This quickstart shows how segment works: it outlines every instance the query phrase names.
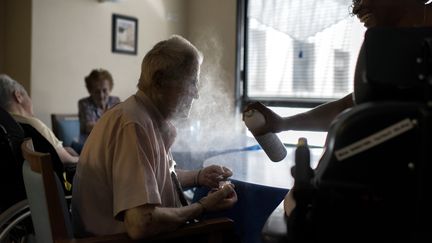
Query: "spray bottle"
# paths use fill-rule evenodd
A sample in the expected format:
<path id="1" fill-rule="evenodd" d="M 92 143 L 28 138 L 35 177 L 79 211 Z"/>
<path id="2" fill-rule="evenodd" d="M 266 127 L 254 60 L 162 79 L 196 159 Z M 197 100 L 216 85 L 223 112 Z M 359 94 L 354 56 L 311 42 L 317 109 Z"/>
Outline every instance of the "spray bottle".
<path id="1" fill-rule="evenodd" d="M 286 149 L 284 145 L 275 133 L 269 132 L 265 134 L 256 136 L 255 134 L 255 130 L 265 125 L 266 121 L 264 116 L 257 110 L 252 109 L 245 112 L 243 118 L 245 124 L 255 137 L 258 142 L 269 158 L 274 162 L 278 162 L 282 160 L 286 157 L 287 153 Z"/>

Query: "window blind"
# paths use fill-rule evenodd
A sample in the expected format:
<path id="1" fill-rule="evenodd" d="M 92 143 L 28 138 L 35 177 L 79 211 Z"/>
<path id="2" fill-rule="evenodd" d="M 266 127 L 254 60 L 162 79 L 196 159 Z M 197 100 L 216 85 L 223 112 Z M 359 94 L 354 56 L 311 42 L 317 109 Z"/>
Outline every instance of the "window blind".
<path id="1" fill-rule="evenodd" d="M 365 30 L 361 23 L 354 17 L 350 15 L 351 0 L 248 0 L 246 14 L 247 19 L 245 29 L 246 33 L 245 86 L 245 95 L 250 98 L 283 99 L 299 101 L 310 99 L 325 101 L 342 97 L 352 91 L 355 65 Z"/>

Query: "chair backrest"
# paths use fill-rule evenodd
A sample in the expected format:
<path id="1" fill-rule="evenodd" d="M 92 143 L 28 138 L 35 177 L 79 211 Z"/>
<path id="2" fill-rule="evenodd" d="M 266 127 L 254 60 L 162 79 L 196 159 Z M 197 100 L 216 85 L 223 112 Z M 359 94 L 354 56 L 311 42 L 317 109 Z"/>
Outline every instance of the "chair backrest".
<path id="1" fill-rule="evenodd" d="M 432 131 L 431 126 L 432 113 L 427 106 L 416 103 L 392 102 L 364 103 L 343 114 L 329 130 L 324 153 L 313 175 L 309 175 L 309 185 L 301 186 L 299 179 L 307 176 L 295 175 L 294 194 L 296 201 L 296 208 L 290 217 L 288 235 L 293 242 L 316 242 L 320 241 L 343 242 L 367 242 L 374 238 L 378 242 L 420 242 L 426 237 L 432 240 L 429 234 L 431 211 L 430 189 L 432 185 L 429 173 L 431 168 Z"/>
<path id="2" fill-rule="evenodd" d="M 362 89 L 364 98 L 355 102 L 386 101 L 413 101 L 426 103 L 432 101 L 432 86 L 430 85 L 432 58 L 432 27 L 416 28 L 407 27 L 403 28 L 375 27 L 367 30 L 363 46 L 363 55 L 359 56 L 361 64 L 357 63 L 356 72 L 360 70 L 362 79 L 355 84 Z"/>
<path id="3" fill-rule="evenodd" d="M 20 126 L 12 117 L 8 112 L 0 108 L 0 162 L 1 160 L 0 167 L 0 213 L 14 204 L 26 198 L 25 193 L 21 170 L 23 160 L 21 154 L 20 145 L 24 138 L 24 132 Z"/>
<path id="4" fill-rule="evenodd" d="M 3 141 L 8 142 L 16 160 L 18 161 L 22 160 L 22 158 L 20 148 L 22 142 L 25 136 L 24 131 L 22 128 L 14 119 L 9 113 L 0 107 L 0 125 L 2 125 L 3 129 L 4 138 L 8 140 L 7 141 L 3 140 Z"/>
<path id="5" fill-rule="evenodd" d="M 37 242 L 53 242 L 60 239 L 73 239 L 72 226 L 70 219 L 63 190 L 60 182 L 57 176 L 55 176 L 52 166 L 51 155 L 47 153 L 42 153 L 34 151 L 32 140 L 28 139 L 23 142 L 21 148 L 24 159 L 25 159 L 22 170 L 28 201 L 30 208 L 33 223 L 36 235 Z"/>
<path id="6" fill-rule="evenodd" d="M 51 156 L 51 160 L 52 166 L 54 170 L 60 181 L 64 182 L 64 178 L 63 173 L 65 172 L 65 168 L 62 162 L 55 149 L 49 141 L 32 126 L 28 124 L 23 123 L 19 123 L 25 132 L 25 137 L 28 137 L 32 139 L 33 145 L 36 151 L 44 153 L 49 153 Z M 72 174 L 68 180 L 71 183 L 74 172 L 73 170 L 71 173 Z M 63 187 L 65 190 L 67 188 Z"/>
<path id="7" fill-rule="evenodd" d="M 79 119 L 77 114 L 51 114 L 51 116 L 52 128 L 55 135 L 62 141 L 65 146 L 71 146 L 72 142 L 78 142 L 79 140 L 80 132 L 80 128 Z"/>

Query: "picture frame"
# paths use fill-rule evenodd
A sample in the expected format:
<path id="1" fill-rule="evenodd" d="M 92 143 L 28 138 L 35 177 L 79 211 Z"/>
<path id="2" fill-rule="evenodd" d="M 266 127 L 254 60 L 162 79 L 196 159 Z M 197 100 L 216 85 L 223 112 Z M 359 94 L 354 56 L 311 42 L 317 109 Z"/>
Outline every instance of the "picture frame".
<path id="1" fill-rule="evenodd" d="M 121 53 L 135 55 L 137 54 L 138 36 L 138 19 L 134 17 L 116 14 L 112 14 L 112 53 Z"/>

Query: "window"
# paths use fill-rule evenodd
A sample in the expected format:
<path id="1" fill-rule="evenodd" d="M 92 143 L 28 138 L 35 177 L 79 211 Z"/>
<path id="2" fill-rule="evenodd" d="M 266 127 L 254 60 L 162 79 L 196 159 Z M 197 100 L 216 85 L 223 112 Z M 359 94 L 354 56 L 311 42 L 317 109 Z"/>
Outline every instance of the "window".
<path id="1" fill-rule="evenodd" d="M 354 71 L 358 53 L 362 42 L 365 29 L 355 17 L 350 15 L 350 7 L 353 0 L 238 0 L 238 33 L 237 92 L 237 106 L 253 101 L 261 101 L 282 116 L 288 116 L 305 111 L 319 104 L 340 98 L 353 91 Z M 284 143 L 295 144 L 298 137 L 307 137 L 309 144 L 323 146 L 326 132 L 287 131 L 278 134 Z"/>
<path id="2" fill-rule="evenodd" d="M 356 60 L 362 42 L 365 29 L 355 17 L 350 15 L 350 6 L 353 0 L 239 0 L 239 40 L 240 49 L 238 67 L 239 76 L 238 95 L 245 102 L 259 100 L 265 103 L 280 106 L 310 107 L 328 101 L 341 98 L 353 90 L 353 79 Z"/>

